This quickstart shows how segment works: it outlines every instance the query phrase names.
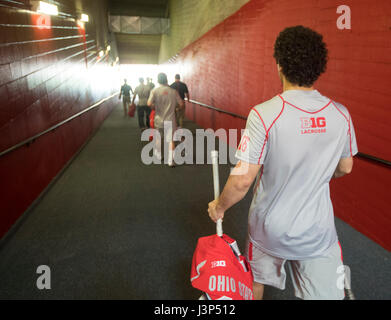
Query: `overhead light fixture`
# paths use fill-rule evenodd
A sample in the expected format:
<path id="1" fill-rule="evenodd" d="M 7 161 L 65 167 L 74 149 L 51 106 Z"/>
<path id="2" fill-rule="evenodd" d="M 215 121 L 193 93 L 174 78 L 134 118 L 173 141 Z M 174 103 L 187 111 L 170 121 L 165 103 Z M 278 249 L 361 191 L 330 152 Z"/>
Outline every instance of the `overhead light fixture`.
<path id="1" fill-rule="evenodd" d="M 38 13 L 50 15 L 58 15 L 58 8 L 56 5 L 50 4 L 46 2 L 42 1 L 37 1 L 36 6 L 36 10 Z"/>
<path id="2" fill-rule="evenodd" d="M 80 21 L 85 22 L 89 22 L 89 16 L 88 15 L 83 13 L 82 15 L 81 13 L 81 16 Z"/>

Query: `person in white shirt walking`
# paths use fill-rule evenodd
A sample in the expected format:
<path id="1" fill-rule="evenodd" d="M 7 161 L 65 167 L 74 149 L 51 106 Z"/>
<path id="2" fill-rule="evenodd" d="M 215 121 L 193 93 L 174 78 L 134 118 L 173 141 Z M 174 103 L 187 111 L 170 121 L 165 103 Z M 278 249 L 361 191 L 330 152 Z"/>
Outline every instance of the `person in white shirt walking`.
<path id="1" fill-rule="evenodd" d="M 344 299 L 344 289 L 337 285 L 342 263 L 342 250 L 339 243 L 334 221 L 334 214 L 330 194 L 329 183 L 331 179 L 341 177 L 352 172 L 353 157 L 358 151 L 353 123 L 347 108 L 323 95 L 314 89 L 314 84 L 321 74 L 326 70 L 328 51 L 321 35 L 311 29 L 300 26 L 284 29 L 276 40 L 274 51 L 278 72 L 283 85 L 283 93 L 268 101 L 254 107 L 250 112 L 245 130 L 236 154 L 239 161 L 235 170 L 230 176 L 220 197 L 209 204 L 208 212 L 213 222 L 224 217 L 225 211 L 244 198 L 255 179 L 254 194 L 249 213 L 247 254 L 254 276 L 254 297 L 262 300 L 265 284 L 284 290 L 286 277 L 285 264 L 291 274 L 296 297 L 303 299 Z M 237 172 L 245 167 L 246 171 Z"/>
<path id="2" fill-rule="evenodd" d="M 155 113 L 154 122 L 155 128 L 159 130 L 161 136 L 164 137 L 165 146 L 168 146 L 168 156 L 167 158 L 169 167 L 174 167 L 174 152 L 175 146 L 173 138 L 176 128 L 176 124 L 175 109 L 177 105 L 183 107 L 184 102 L 180 97 L 177 91 L 169 87 L 166 74 L 160 73 L 158 76 L 159 87 L 153 89 L 148 100 L 148 106 L 155 109 Z"/>

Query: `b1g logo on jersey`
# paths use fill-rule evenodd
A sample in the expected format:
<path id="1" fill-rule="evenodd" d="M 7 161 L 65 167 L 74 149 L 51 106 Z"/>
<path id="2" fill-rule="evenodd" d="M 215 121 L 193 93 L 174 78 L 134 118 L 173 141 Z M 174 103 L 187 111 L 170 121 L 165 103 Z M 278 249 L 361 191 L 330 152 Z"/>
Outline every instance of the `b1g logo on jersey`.
<path id="1" fill-rule="evenodd" d="M 301 118 L 301 134 L 308 134 L 321 133 L 325 133 L 326 131 L 326 125 L 327 125 L 325 117 L 320 117 L 316 118 Z"/>

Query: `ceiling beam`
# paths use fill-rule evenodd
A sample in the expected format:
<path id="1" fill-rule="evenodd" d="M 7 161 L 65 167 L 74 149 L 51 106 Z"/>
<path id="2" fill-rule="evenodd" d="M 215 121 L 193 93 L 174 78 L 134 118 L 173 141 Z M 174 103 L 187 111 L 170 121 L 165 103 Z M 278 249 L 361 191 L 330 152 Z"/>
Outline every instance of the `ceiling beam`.
<path id="1" fill-rule="evenodd" d="M 111 15 L 120 15 L 135 16 L 156 17 L 160 17 L 164 18 L 167 14 L 168 1 L 166 0 L 144 1 L 131 0 L 127 1 L 109 1 L 109 10 Z"/>

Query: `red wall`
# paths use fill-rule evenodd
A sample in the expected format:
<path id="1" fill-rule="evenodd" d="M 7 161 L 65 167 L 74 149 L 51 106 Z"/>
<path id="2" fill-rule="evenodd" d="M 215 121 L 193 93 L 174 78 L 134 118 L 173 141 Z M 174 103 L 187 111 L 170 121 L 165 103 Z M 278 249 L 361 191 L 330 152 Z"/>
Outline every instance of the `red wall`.
<path id="1" fill-rule="evenodd" d="M 0 152 L 62 121 L 115 92 L 117 81 L 112 79 L 114 68 L 109 66 L 108 56 L 98 61 L 96 53 L 97 49 L 96 36 L 93 25 L 86 25 L 86 31 L 77 26 L 75 21 L 59 17 L 51 17 L 51 28 L 41 29 L 37 27 L 37 15 L 27 10 L 29 6 L 19 5 L 15 2 L 0 1 Z M 0 157 L 0 238 L 4 235 L 80 148 L 111 111 L 114 105 L 114 100 L 110 100 L 99 107 L 41 137 L 28 146 L 24 146 L 12 152 Z"/>
<path id="2" fill-rule="evenodd" d="M 271 98 L 281 92 L 282 88 L 276 70 L 276 64 L 273 57 L 274 40 L 285 27 L 301 24 L 312 28 L 323 34 L 329 49 L 330 57 L 327 73 L 322 76 L 316 87 L 322 93 L 347 106 L 351 113 L 355 127 L 360 151 L 391 161 L 391 134 L 389 102 L 391 98 L 389 87 L 391 83 L 391 0 L 347 0 L 342 2 L 333 0 L 252 0 L 235 14 L 224 21 L 180 53 L 177 62 L 190 89 L 192 99 L 245 116 L 247 116 L 251 107 Z M 332 196 L 336 215 L 389 250 L 391 249 L 391 225 L 390 204 L 391 172 L 388 168 L 357 159 L 353 173 L 348 177 L 332 182 Z M 244 128 L 245 121 L 237 119 L 198 107 L 190 105 L 187 109 L 187 116 L 205 128 Z M 336 24 L 338 16 L 337 7 L 342 4 L 350 6 L 352 14 L 352 30 L 339 30 Z"/>

